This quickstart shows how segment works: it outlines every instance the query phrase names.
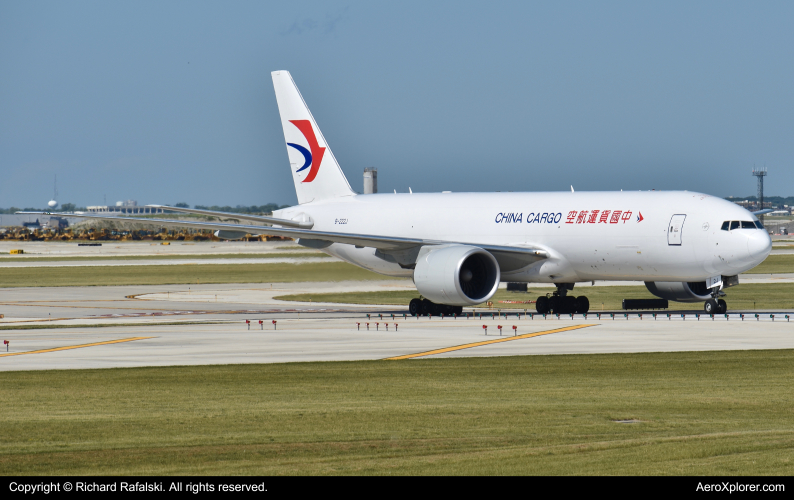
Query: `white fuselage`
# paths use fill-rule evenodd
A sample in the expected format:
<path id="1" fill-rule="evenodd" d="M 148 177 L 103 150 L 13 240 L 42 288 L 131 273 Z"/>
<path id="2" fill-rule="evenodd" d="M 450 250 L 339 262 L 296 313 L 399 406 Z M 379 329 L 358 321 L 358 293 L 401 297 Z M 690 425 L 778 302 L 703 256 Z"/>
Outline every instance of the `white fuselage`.
<path id="1" fill-rule="evenodd" d="M 765 229 L 721 230 L 724 221 L 757 221 L 756 217 L 740 206 L 719 198 L 692 192 L 641 191 L 637 192 L 455 193 L 358 195 L 307 203 L 278 211 L 275 216 L 290 219 L 306 214 L 314 220 L 314 230 L 490 245 L 529 246 L 546 250 L 548 258 L 519 269 L 502 269 L 501 281 L 522 282 L 567 283 L 597 280 L 696 281 L 719 275 L 736 275 L 761 263 L 771 251 L 771 238 Z M 413 271 L 377 257 L 374 249 L 336 243 L 323 250 L 356 265 L 390 276 L 411 276 Z"/>

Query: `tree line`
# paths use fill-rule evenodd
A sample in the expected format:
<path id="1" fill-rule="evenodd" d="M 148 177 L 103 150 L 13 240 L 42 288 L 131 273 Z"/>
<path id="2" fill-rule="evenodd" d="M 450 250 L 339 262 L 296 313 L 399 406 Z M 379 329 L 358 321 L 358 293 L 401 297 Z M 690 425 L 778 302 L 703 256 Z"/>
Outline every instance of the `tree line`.
<path id="1" fill-rule="evenodd" d="M 770 202 L 773 206 L 780 207 L 785 205 L 790 206 L 794 205 L 794 196 L 783 197 L 779 196 L 764 196 L 764 200 L 765 204 Z M 734 202 L 742 201 L 757 202 L 758 200 L 757 196 L 749 196 L 745 197 L 728 197 L 724 199 Z"/>

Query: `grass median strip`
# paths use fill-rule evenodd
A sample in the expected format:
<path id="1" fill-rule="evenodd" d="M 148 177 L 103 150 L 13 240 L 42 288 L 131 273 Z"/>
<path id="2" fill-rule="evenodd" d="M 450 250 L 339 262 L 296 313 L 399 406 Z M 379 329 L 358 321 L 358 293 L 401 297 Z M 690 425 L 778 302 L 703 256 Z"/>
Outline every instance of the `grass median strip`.
<path id="1" fill-rule="evenodd" d="M 773 274 L 794 273 L 794 254 L 784 254 L 782 255 L 769 255 L 766 260 L 754 268 L 746 272 L 748 274 Z"/>
<path id="2" fill-rule="evenodd" d="M 0 428 L 0 475 L 231 475 L 363 475 L 368 474 L 417 475 L 794 475 L 794 418 L 791 383 L 794 376 L 794 351 L 790 350 L 736 351 L 429 359 L 416 363 L 378 361 L 131 368 L 124 369 L 0 372 Z"/>
<path id="3" fill-rule="evenodd" d="M 289 264 L 285 263 L 239 264 L 198 264 L 187 266 L 154 265 L 146 266 L 43 267 L 5 268 L 0 273 L 0 288 L 21 287 L 94 286 L 184 284 L 247 283 L 269 283 L 290 282 L 394 279 L 342 262 L 323 262 L 319 263 Z"/>

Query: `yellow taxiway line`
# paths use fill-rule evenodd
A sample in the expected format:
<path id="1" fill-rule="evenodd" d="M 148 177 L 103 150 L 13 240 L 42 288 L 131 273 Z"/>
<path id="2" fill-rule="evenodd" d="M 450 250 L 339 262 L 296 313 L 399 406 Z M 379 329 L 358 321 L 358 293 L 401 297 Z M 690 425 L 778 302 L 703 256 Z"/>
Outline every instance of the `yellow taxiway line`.
<path id="1" fill-rule="evenodd" d="M 399 360 L 439 354 L 497 343 L 529 338 L 556 333 L 584 328 L 594 326 L 593 324 L 587 324 L 583 325 L 576 325 L 544 331 L 510 337 L 501 337 L 496 339 L 466 344 L 417 353 L 387 358 L 384 360 Z"/>
<path id="2" fill-rule="evenodd" d="M 130 338 L 100 342 L 85 344 L 59 347 L 55 348 L 21 352 L 0 353 L 0 357 L 28 354 L 44 353 L 51 352 L 74 349 L 103 345 L 113 344 L 153 338 L 155 337 L 134 337 Z"/>

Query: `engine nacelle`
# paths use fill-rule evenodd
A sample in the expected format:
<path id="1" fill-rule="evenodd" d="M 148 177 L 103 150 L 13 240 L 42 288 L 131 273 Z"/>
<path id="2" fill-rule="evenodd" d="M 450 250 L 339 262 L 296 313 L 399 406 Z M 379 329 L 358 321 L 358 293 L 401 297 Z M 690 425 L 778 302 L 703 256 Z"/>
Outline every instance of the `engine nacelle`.
<path id="1" fill-rule="evenodd" d="M 497 290 L 500 280 L 500 268 L 495 258 L 488 252 L 478 247 L 463 245 L 446 245 L 442 246 L 426 246 L 421 249 L 417 258 L 414 274 L 414 282 L 419 292 L 426 298 L 434 303 L 459 306 L 468 306 L 481 303 L 491 298 Z"/>
<path id="2" fill-rule="evenodd" d="M 238 231 L 218 230 L 213 233 L 217 237 L 224 240 L 237 240 L 244 237 L 249 233 Z"/>
<path id="3" fill-rule="evenodd" d="M 645 282 L 646 288 L 654 295 L 661 298 L 679 302 L 702 302 L 712 298 L 710 291 L 706 286 L 706 281 L 701 282 Z"/>

